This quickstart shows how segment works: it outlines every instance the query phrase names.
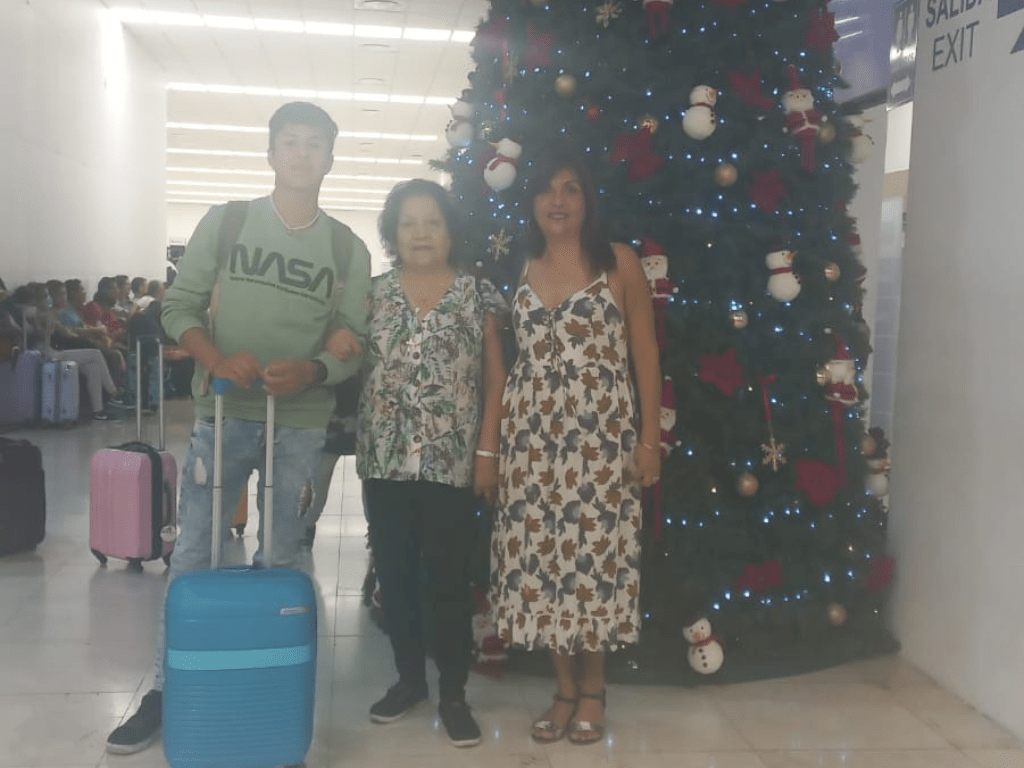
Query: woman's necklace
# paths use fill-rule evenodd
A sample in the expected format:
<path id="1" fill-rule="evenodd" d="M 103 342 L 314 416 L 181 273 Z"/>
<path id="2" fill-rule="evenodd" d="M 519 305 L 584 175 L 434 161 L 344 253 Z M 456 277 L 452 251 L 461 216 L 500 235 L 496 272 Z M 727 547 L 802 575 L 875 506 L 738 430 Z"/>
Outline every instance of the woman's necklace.
<path id="1" fill-rule="evenodd" d="M 285 221 L 278 209 L 274 200 L 273 195 L 270 195 L 270 199 L 272 207 L 275 213 L 284 227 L 288 230 L 289 234 L 306 229 L 314 225 L 318 220 L 320 213 L 319 207 L 314 216 L 308 223 L 294 227 L 289 226 Z"/>

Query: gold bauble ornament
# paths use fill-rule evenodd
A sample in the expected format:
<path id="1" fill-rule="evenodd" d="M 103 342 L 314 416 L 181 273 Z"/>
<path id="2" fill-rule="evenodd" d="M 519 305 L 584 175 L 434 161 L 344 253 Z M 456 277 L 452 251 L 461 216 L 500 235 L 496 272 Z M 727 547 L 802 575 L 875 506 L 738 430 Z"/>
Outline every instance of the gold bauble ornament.
<path id="1" fill-rule="evenodd" d="M 739 477 L 737 481 L 737 490 L 742 496 L 751 497 L 757 493 L 759 486 L 758 479 L 752 473 L 744 472 Z"/>
<path id="2" fill-rule="evenodd" d="M 819 386 L 824 386 L 831 383 L 831 374 L 827 367 L 821 367 L 816 372 L 816 381 Z"/>
<path id="3" fill-rule="evenodd" d="M 741 310 L 732 312 L 730 316 L 733 327 L 738 330 L 746 328 L 748 324 L 749 320 L 747 313 Z"/>
<path id="4" fill-rule="evenodd" d="M 818 142 L 825 145 L 832 143 L 836 137 L 836 127 L 830 123 L 826 123 L 822 125 L 818 134 Z"/>
<path id="5" fill-rule="evenodd" d="M 834 627 L 842 627 L 848 622 L 848 613 L 846 608 L 842 605 L 838 603 L 831 603 L 827 608 L 827 615 L 829 623 Z"/>
<path id="6" fill-rule="evenodd" d="M 558 76 L 555 81 L 555 90 L 560 96 L 568 98 L 575 94 L 577 87 L 577 80 L 572 74 L 565 73 Z"/>
<path id="7" fill-rule="evenodd" d="M 714 177 L 715 181 L 719 186 L 726 187 L 732 186 L 738 179 L 738 171 L 735 165 L 728 163 L 722 163 L 714 170 Z"/>
<path id="8" fill-rule="evenodd" d="M 825 277 L 829 282 L 834 282 L 838 280 L 841 274 L 839 266 L 832 262 L 825 265 L 824 272 Z"/>
<path id="9" fill-rule="evenodd" d="M 640 127 L 647 130 L 652 134 L 656 132 L 659 126 L 659 122 L 653 115 L 647 114 L 642 117 L 639 123 Z"/>
<path id="10" fill-rule="evenodd" d="M 877 444 L 874 438 L 870 435 L 864 435 L 861 439 L 860 444 L 861 454 L 865 457 L 872 457 L 875 453 L 877 449 Z"/>

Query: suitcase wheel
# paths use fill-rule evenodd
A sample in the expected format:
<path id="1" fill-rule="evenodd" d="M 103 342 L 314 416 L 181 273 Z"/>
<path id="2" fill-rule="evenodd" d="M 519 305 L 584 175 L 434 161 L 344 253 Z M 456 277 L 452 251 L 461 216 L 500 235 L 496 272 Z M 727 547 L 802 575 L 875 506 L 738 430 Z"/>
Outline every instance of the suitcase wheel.
<path id="1" fill-rule="evenodd" d="M 91 552 L 96 558 L 102 566 L 106 566 L 107 562 L 107 557 L 99 551 L 92 549 Z"/>
<path id="2" fill-rule="evenodd" d="M 127 570 L 134 572 L 143 572 L 143 567 L 141 559 L 133 558 L 128 560 L 128 565 Z"/>
<path id="3" fill-rule="evenodd" d="M 236 536 L 241 537 L 243 536 L 246 526 L 243 524 L 234 526 L 234 529 Z"/>
<path id="4" fill-rule="evenodd" d="M 165 566 L 169 567 L 171 562 L 171 555 L 169 554 L 165 554 L 162 558 L 165 564 Z"/>

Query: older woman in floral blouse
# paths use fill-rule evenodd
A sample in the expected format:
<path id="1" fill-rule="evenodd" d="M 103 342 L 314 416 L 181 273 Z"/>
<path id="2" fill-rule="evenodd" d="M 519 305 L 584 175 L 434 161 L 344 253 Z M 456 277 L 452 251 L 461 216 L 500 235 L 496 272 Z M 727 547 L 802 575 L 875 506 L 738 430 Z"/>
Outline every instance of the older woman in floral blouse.
<path id="1" fill-rule="evenodd" d="M 464 272 L 456 211 L 447 193 L 433 182 L 414 180 L 392 189 L 380 219 L 381 236 L 397 266 L 373 281 L 366 374 L 360 400 L 356 467 L 364 483 L 365 501 L 385 623 L 392 644 L 399 680 L 369 711 L 374 723 L 394 722 L 427 696 L 420 577 L 424 572 L 435 625 L 435 653 L 439 674 L 439 714 L 453 745 L 469 747 L 480 742 L 480 732 L 464 698 L 472 639 L 469 573 L 477 495 L 493 501 L 497 492 L 497 457 L 501 399 L 505 377 L 498 327 L 508 308 L 495 287 Z"/>

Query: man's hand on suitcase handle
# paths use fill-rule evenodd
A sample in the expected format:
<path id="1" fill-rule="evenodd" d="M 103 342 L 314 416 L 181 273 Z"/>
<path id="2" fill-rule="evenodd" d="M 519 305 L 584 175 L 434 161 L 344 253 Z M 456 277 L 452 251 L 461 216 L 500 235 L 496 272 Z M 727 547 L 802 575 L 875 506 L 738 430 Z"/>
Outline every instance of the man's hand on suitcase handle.
<path id="1" fill-rule="evenodd" d="M 310 360 L 277 360 L 270 363 L 262 373 L 264 390 L 271 394 L 277 396 L 286 395 L 314 384 L 315 372 L 314 363 Z"/>
<path id="2" fill-rule="evenodd" d="M 234 354 L 220 361 L 211 372 L 214 379 L 226 379 L 243 388 L 248 388 L 263 375 L 263 371 L 258 360 L 252 353 L 243 351 Z"/>

